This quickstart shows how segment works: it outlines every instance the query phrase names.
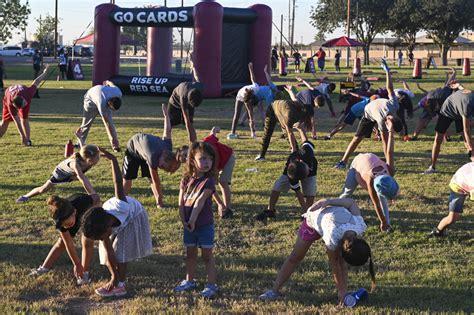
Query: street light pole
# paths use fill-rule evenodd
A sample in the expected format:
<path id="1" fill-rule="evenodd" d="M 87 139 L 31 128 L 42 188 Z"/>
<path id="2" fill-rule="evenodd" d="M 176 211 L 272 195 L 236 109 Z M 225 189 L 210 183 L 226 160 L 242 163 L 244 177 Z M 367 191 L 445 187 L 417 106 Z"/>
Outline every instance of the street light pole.
<path id="1" fill-rule="evenodd" d="M 347 37 L 350 38 L 350 6 L 351 0 L 347 0 Z M 350 47 L 347 47 L 346 58 L 346 67 L 349 68 L 350 66 Z"/>
<path id="2" fill-rule="evenodd" d="M 58 24 L 58 0 L 55 0 L 55 27 L 54 44 L 54 49 L 53 47 L 54 55 L 54 59 L 57 59 L 57 54 L 58 36 L 57 26 Z"/>

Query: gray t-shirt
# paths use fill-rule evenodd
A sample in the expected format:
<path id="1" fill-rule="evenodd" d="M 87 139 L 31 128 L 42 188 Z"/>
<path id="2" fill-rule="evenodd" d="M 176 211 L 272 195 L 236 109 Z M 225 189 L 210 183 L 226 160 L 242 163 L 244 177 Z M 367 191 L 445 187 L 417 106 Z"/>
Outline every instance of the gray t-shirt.
<path id="1" fill-rule="evenodd" d="M 127 148 L 128 151 L 136 155 L 141 159 L 145 160 L 150 167 L 154 169 L 158 168 L 159 159 L 164 150 L 172 151 L 172 144 L 171 139 L 166 139 L 164 140 L 159 137 L 148 134 L 140 133 L 135 135 L 128 141 Z"/>
<path id="2" fill-rule="evenodd" d="M 182 82 L 174 89 L 169 99 L 169 104 L 176 108 L 181 109 L 183 105 L 186 110 L 188 105 L 188 93 L 193 89 L 197 89 L 201 91 L 202 92 L 204 87 L 202 83 L 198 82 Z"/>
<path id="3" fill-rule="evenodd" d="M 380 98 L 372 101 L 365 107 L 364 112 L 364 116 L 365 118 L 377 123 L 378 129 L 381 131 L 386 131 L 385 121 L 386 117 L 390 114 L 395 115 L 399 107 L 398 99 L 395 95 L 389 99 Z"/>
<path id="4" fill-rule="evenodd" d="M 108 107 L 107 103 L 110 98 L 115 97 L 122 97 L 122 92 L 118 87 L 114 86 L 110 86 L 96 85 L 88 90 L 84 97 L 84 99 L 91 101 L 96 105 L 99 113 L 103 117 L 111 117 L 112 110 Z"/>
<path id="5" fill-rule="evenodd" d="M 463 91 L 457 91 L 449 96 L 444 102 L 441 108 L 440 113 L 445 116 L 452 119 L 457 120 L 463 119 L 462 116 L 469 118 L 473 115 L 474 109 L 474 93 L 470 92 L 465 94 Z"/>

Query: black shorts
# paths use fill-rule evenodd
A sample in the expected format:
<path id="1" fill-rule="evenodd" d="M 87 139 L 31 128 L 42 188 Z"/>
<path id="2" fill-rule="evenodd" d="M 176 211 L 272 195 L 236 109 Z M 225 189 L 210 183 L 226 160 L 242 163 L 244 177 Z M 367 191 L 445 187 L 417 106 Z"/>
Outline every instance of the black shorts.
<path id="1" fill-rule="evenodd" d="M 136 179 L 138 176 L 138 171 L 141 167 L 141 173 L 143 177 L 151 178 L 149 167 L 146 161 L 140 158 L 131 152 L 127 149 L 125 152 L 123 163 L 123 178 L 129 180 Z"/>
<path id="2" fill-rule="evenodd" d="M 185 123 L 181 108 L 178 108 L 169 104 L 168 103 L 168 108 L 170 119 L 171 126 L 176 126 L 181 124 L 185 124 Z M 188 106 L 188 110 L 189 116 L 191 123 L 193 123 L 194 111 L 194 107 Z"/>
<path id="3" fill-rule="evenodd" d="M 372 134 L 373 129 L 376 125 L 376 122 L 370 120 L 364 117 L 362 117 L 357 128 L 355 136 L 360 137 L 370 138 Z"/>
<path id="4" fill-rule="evenodd" d="M 456 128 L 456 133 L 459 133 L 463 131 L 462 119 L 458 120 L 455 120 L 451 118 L 447 117 L 440 113 L 438 115 L 437 125 L 436 123 L 435 131 L 441 134 L 445 134 L 449 127 L 454 120 Z"/>
<path id="5" fill-rule="evenodd" d="M 41 68 L 39 64 L 33 64 L 33 67 L 34 71 L 40 71 Z"/>
<path id="6" fill-rule="evenodd" d="M 66 65 L 59 65 L 60 72 L 66 72 L 67 68 L 66 69 Z"/>

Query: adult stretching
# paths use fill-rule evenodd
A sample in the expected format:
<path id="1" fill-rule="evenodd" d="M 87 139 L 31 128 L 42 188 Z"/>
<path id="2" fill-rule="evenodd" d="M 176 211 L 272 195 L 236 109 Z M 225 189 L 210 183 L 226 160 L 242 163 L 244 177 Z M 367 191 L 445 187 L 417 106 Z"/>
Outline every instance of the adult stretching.
<path id="1" fill-rule="evenodd" d="M 120 151 L 120 147 L 118 138 L 112 118 L 112 112 L 118 110 L 121 106 L 121 100 L 122 94 L 121 90 L 110 81 L 106 80 L 102 85 L 97 85 L 89 89 L 84 96 L 83 113 L 82 123 L 79 128 L 80 132 L 80 142 L 85 143 L 89 132 L 93 122 L 99 114 L 102 118 L 109 140 L 114 151 Z"/>
<path id="2" fill-rule="evenodd" d="M 363 266 L 368 260 L 370 274 L 372 281 L 372 289 L 375 289 L 375 274 L 370 246 L 360 237 L 367 227 L 363 219 L 359 208 L 354 199 L 321 199 L 308 209 L 304 220 L 299 229 L 297 239 L 292 252 L 285 261 L 278 274 L 272 289 L 259 296 L 260 300 L 276 300 L 280 295 L 279 290 L 289 278 L 303 259 L 314 241 L 322 239 L 326 247 L 330 267 L 332 271 L 336 286 L 338 297 L 338 307 L 344 307 L 344 299 L 347 294 L 348 282 L 348 271 L 347 264 L 354 266 Z"/>
<path id="3" fill-rule="evenodd" d="M 29 87 L 22 85 L 11 85 L 6 91 L 3 100 L 2 120 L 0 124 L 0 138 L 4 135 L 8 128 L 10 122 L 14 122 L 21 137 L 22 143 L 26 146 L 31 146 L 32 144 L 30 137 L 30 127 L 28 119 L 31 101 L 41 83 L 47 77 L 48 64 L 44 69 L 43 73 L 36 78 Z"/>

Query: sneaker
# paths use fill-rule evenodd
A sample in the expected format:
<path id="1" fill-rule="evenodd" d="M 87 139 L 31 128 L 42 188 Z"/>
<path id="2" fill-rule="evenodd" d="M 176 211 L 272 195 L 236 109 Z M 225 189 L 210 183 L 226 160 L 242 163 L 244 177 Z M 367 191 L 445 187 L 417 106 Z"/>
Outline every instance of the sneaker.
<path id="1" fill-rule="evenodd" d="M 214 298 L 218 291 L 219 290 L 217 285 L 213 284 L 206 284 L 206 285 L 203 291 L 201 291 L 201 295 L 203 298 L 210 299 Z"/>
<path id="2" fill-rule="evenodd" d="M 91 283 L 91 280 L 89 272 L 84 272 L 82 277 L 77 278 L 76 283 L 79 286 Z"/>
<path id="3" fill-rule="evenodd" d="M 331 140 L 331 136 L 328 135 L 324 137 L 324 140 Z"/>
<path id="4" fill-rule="evenodd" d="M 406 135 L 403 137 L 403 141 L 408 142 L 412 140 L 408 135 Z"/>
<path id="5" fill-rule="evenodd" d="M 340 161 L 333 167 L 336 169 L 342 170 L 346 169 L 346 163 L 344 161 Z"/>
<path id="6" fill-rule="evenodd" d="M 174 292 L 183 292 L 189 290 L 195 289 L 196 287 L 196 282 L 194 279 L 193 281 L 183 280 L 179 285 L 174 288 Z"/>
<path id="7" fill-rule="evenodd" d="M 263 301 L 273 301 L 281 297 L 281 294 L 272 290 L 269 290 L 259 296 L 258 298 Z"/>
<path id="8" fill-rule="evenodd" d="M 423 172 L 423 174 L 427 175 L 430 174 L 436 173 L 436 169 L 432 166 L 430 165 L 428 169 Z"/>
<path id="9" fill-rule="evenodd" d="M 255 159 L 255 161 L 264 161 L 265 160 L 265 156 L 263 156 L 259 154 Z"/>
<path id="10" fill-rule="evenodd" d="M 33 141 L 29 140 L 26 142 L 26 146 L 32 146 L 32 142 Z"/>
<path id="11" fill-rule="evenodd" d="M 269 218 L 274 218 L 276 217 L 275 212 L 276 211 L 266 210 L 261 213 L 255 216 L 255 220 L 260 221 L 266 221 L 268 217 Z"/>
<path id="12" fill-rule="evenodd" d="M 16 201 L 16 203 L 24 203 L 28 202 L 29 198 L 25 196 L 23 196 L 19 197 Z"/>
<path id="13" fill-rule="evenodd" d="M 230 132 L 227 136 L 227 139 L 230 140 L 234 140 L 239 138 L 237 134 L 231 133 Z"/>
<path id="14" fill-rule="evenodd" d="M 386 60 L 383 57 L 381 61 L 381 66 L 384 71 L 389 72 L 390 70 L 390 69 L 387 64 Z"/>
<path id="15" fill-rule="evenodd" d="M 417 141 L 418 140 L 418 136 L 412 136 L 411 139 L 411 141 Z"/>
<path id="16" fill-rule="evenodd" d="M 256 139 L 257 137 L 257 135 L 256 134 L 252 134 L 251 133 L 250 138 Z"/>
<path id="17" fill-rule="evenodd" d="M 427 236 L 428 238 L 437 237 L 444 237 L 445 235 L 444 231 L 440 231 L 438 228 L 434 228 Z"/>
<path id="18" fill-rule="evenodd" d="M 101 287 L 95 290 L 95 293 L 100 296 L 103 297 L 121 297 L 126 295 L 127 294 L 126 287 L 124 286 L 120 287 L 114 287 L 112 290 L 108 291 L 105 287 Z"/>
<path id="19" fill-rule="evenodd" d="M 33 269 L 27 276 L 34 277 L 40 276 L 46 273 L 50 272 L 50 269 L 45 268 L 41 266 L 40 265 L 37 269 Z"/>
<path id="20" fill-rule="evenodd" d="M 222 219 L 229 219 L 233 217 L 233 211 L 229 208 L 227 208 L 223 214 L 221 218 Z"/>

